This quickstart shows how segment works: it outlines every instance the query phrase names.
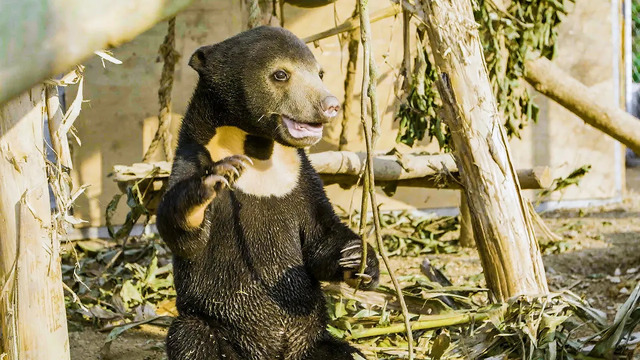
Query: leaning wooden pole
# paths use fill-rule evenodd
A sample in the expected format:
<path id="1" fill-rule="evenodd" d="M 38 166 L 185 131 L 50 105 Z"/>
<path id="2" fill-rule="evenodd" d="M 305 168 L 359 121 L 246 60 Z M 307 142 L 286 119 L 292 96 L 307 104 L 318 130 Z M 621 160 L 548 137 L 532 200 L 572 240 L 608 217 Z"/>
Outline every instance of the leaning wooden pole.
<path id="1" fill-rule="evenodd" d="M 640 123 L 638 119 L 613 104 L 603 100 L 600 96 L 579 81 L 572 77 L 546 58 L 529 59 L 525 64 L 525 70 L 524 77 L 537 91 L 547 96 L 578 116 L 586 123 L 607 134 L 633 150 L 636 154 L 640 154 Z"/>
<path id="2" fill-rule="evenodd" d="M 0 313 L 2 340 L 0 358 L 11 360 L 69 359 L 69 347 L 58 244 L 52 234 L 50 201 L 43 146 L 43 112 L 44 90 L 42 86 L 38 86 L 0 107 L 0 186 L 0 284 L 2 289 Z"/>
<path id="3" fill-rule="evenodd" d="M 446 112 L 446 122 L 451 132 L 455 157 L 464 187 L 472 217 L 475 238 L 488 286 L 497 300 L 503 301 L 513 296 L 523 294 L 542 294 L 548 291 L 541 255 L 535 237 L 526 202 L 522 199 L 519 182 L 510 157 L 508 145 L 488 76 L 477 27 L 473 17 L 471 0 L 421 0 L 419 3 L 424 12 L 424 21 L 427 25 L 430 43 L 440 75 L 438 86 Z"/>

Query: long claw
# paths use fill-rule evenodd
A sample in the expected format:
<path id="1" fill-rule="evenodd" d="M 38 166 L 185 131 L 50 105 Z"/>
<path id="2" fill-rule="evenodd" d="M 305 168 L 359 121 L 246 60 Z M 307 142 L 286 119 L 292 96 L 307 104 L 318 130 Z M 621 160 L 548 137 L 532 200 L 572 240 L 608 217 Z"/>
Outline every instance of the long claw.
<path id="1" fill-rule="evenodd" d="M 359 277 L 360 277 L 365 280 L 370 281 L 372 280 L 372 276 L 369 275 L 365 273 L 356 273 L 355 275 Z"/>
<path id="2" fill-rule="evenodd" d="M 216 168 L 224 169 L 228 171 L 233 172 L 234 176 L 234 178 L 238 178 L 240 175 L 240 173 L 237 168 L 227 163 L 223 163 L 221 164 L 216 166 Z"/>
<path id="3" fill-rule="evenodd" d="M 361 254 L 356 254 L 354 255 L 342 258 L 340 261 L 360 260 L 361 256 Z"/>
<path id="4" fill-rule="evenodd" d="M 369 275 L 364 273 L 356 273 L 354 275 L 360 278 L 366 284 L 371 282 L 373 278 Z"/>
<path id="5" fill-rule="evenodd" d="M 349 246 L 342 249 L 341 252 L 342 253 L 359 248 L 361 248 L 361 244 L 354 244 L 356 245 Z"/>
<path id="6" fill-rule="evenodd" d="M 233 155 L 223 160 L 223 161 L 227 161 L 232 163 L 236 166 L 242 166 L 243 168 L 246 167 L 246 164 L 253 165 L 253 161 L 248 157 L 244 155 Z"/>
<path id="7" fill-rule="evenodd" d="M 339 265 L 344 268 L 351 268 L 355 269 L 359 268 L 360 264 L 360 262 L 355 262 L 351 261 L 353 262 L 340 262 Z"/>
<path id="8" fill-rule="evenodd" d="M 224 186 L 229 187 L 229 183 L 225 177 L 218 175 L 209 175 L 205 178 L 204 182 L 206 186 L 214 186 L 219 183 L 221 183 L 223 187 Z"/>
<path id="9" fill-rule="evenodd" d="M 253 163 L 252 159 L 247 156 L 243 155 L 235 155 L 243 161 L 249 163 L 251 165 L 253 165 Z"/>

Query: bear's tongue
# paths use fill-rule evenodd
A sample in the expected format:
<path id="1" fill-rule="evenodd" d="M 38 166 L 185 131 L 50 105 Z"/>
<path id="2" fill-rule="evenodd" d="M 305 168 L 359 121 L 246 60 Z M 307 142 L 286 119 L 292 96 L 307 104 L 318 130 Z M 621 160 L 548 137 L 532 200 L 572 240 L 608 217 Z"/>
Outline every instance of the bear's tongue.
<path id="1" fill-rule="evenodd" d="M 323 130 L 323 124 L 314 124 L 304 123 L 298 122 L 289 118 L 285 116 L 282 116 L 282 119 L 292 137 L 296 138 L 313 137 L 321 137 Z"/>

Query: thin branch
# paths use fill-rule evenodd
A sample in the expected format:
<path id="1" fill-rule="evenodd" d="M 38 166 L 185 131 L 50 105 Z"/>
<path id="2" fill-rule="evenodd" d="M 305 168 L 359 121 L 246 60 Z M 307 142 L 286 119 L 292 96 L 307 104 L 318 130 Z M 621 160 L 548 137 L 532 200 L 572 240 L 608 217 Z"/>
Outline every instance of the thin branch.
<path id="1" fill-rule="evenodd" d="M 159 320 L 169 322 L 173 320 L 173 316 L 160 315 L 141 320 L 138 321 L 126 322 L 120 324 L 110 325 L 104 327 L 98 330 L 100 332 L 107 332 L 117 328 L 127 327 L 128 329 L 142 325 L 147 324 L 151 324 L 164 327 L 168 327 L 170 325 L 166 323 L 153 324 Z"/>
<path id="2" fill-rule="evenodd" d="M 371 28 L 368 9 L 368 0 L 358 0 L 359 8 L 361 36 L 361 41 L 363 48 L 363 79 L 361 95 L 361 121 L 365 136 L 365 140 L 367 151 L 367 163 L 366 170 L 368 175 L 364 177 L 369 180 L 368 188 L 362 191 L 368 191 L 371 203 L 376 240 L 380 254 L 392 280 L 395 289 L 401 306 L 404 319 L 404 323 L 407 334 L 408 344 L 409 360 L 413 360 L 414 356 L 413 345 L 413 338 L 409 314 L 401 288 L 395 275 L 385 251 L 381 235 L 380 216 L 376 198 L 374 173 L 373 168 L 373 152 L 374 146 L 379 134 L 379 115 L 376 96 L 376 88 L 377 76 L 375 62 L 371 48 Z M 371 108 L 371 129 L 366 125 L 366 117 L 367 105 L 365 100 L 368 95 Z M 361 261 L 366 262 L 364 255 Z M 366 249 L 366 242 L 362 247 Z M 360 214 L 363 217 L 367 214 Z"/>
<path id="3" fill-rule="evenodd" d="M 350 18 L 340 25 L 313 35 L 307 37 L 302 40 L 306 43 L 310 43 L 313 42 L 346 32 L 354 30 L 360 28 L 360 23 L 357 18 Z M 390 17 L 394 16 L 401 11 L 400 7 L 396 6 L 390 6 L 390 7 L 376 11 L 371 15 L 371 23 Z"/>
<path id="4" fill-rule="evenodd" d="M 355 29 L 348 34 L 348 59 L 344 87 L 345 92 L 342 110 L 343 117 L 341 125 L 341 130 L 339 140 L 338 149 L 342 150 L 348 141 L 347 136 L 347 126 L 350 114 L 352 113 L 352 108 L 354 88 L 356 80 L 357 62 L 360 41 L 359 38 L 359 32 Z M 357 4 L 352 16 L 352 18 L 357 17 Z"/>

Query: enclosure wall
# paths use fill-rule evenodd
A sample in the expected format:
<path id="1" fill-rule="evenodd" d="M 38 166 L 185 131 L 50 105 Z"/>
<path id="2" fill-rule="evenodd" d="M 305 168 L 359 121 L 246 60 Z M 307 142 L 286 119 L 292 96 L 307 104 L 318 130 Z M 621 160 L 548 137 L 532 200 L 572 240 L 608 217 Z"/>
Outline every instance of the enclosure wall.
<path id="1" fill-rule="evenodd" d="M 83 145 L 74 149 L 75 182 L 92 184 L 86 196 L 78 201 L 77 213 L 93 226 L 104 224 L 104 209 L 118 189 L 108 176 L 114 164 L 130 164 L 139 161 L 157 126 L 157 90 L 162 63 L 156 62 L 158 48 L 166 32 L 167 23 L 162 23 L 132 41 L 114 50 L 114 55 L 124 62 L 121 66 L 107 64 L 106 69 L 97 57 L 87 63 L 84 98 L 89 99 L 76 123 Z M 582 185 L 554 195 L 554 200 L 562 200 L 564 205 L 583 204 L 588 200 L 615 200 L 620 197 L 624 175 L 622 150 L 614 140 L 588 126 L 558 105 L 542 97 L 536 97 L 541 109 L 540 123 L 527 127 L 521 139 L 513 139 L 511 143 L 516 168 L 523 168 L 542 165 L 550 166 L 556 175 L 566 175 L 576 168 L 586 164 L 592 165 L 592 170 L 584 179 Z M 584 0 L 578 2 L 560 29 L 559 53 L 555 61 L 563 69 L 599 93 L 602 100 L 617 104 L 618 75 L 616 62 L 620 53 L 619 42 L 614 42 L 615 4 L 607 0 Z M 173 96 L 173 110 L 178 116 L 184 112 L 196 80 L 196 74 L 187 64 L 189 57 L 198 46 L 217 42 L 242 30 L 246 22 L 240 0 L 198 1 L 177 17 L 177 49 L 182 55 L 177 68 Z M 409 151 L 395 143 L 397 124 L 392 121 L 398 100 L 393 90 L 402 55 L 402 38 L 401 17 L 386 19 L 373 24 L 373 40 L 380 76 L 378 91 L 383 131 L 377 149 L 387 151 L 396 146 L 402 151 Z M 310 10 L 286 7 L 286 27 L 301 37 L 317 33 L 345 20 L 352 12 L 354 1 L 341 0 L 336 3 L 336 11 L 341 17 L 335 21 L 333 6 Z M 398 189 L 394 197 L 388 198 L 381 194 L 382 209 L 404 209 L 453 208 L 458 205 L 458 191 L 423 189 Z M 326 72 L 325 83 L 338 98 L 343 98 L 343 83 L 347 58 L 346 44 L 341 45 L 337 37 L 319 41 L 319 46 L 310 45 Z M 349 143 L 345 150 L 363 151 L 364 146 L 358 133 L 359 109 L 354 105 L 354 113 L 348 114 L 354 125 L 349 128 Z M 325 132 L 325 139 L 311 151 L 333 150 L 337 148 L 340 131 L 337 119 Z M 332 185 L 326 189 L 334 203 L 348 209 L 353 192 Z M 389 1 L 370 1 L 372 11 L 389 6 Z M 434 144 L 413 149 L 417 151 L 438 151 Z M 179 125 L 175 121 L 173 131 Z M 358 82 L 361 71 L 358 67 Z"/>

